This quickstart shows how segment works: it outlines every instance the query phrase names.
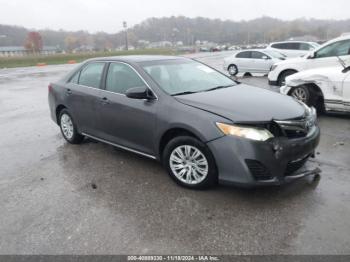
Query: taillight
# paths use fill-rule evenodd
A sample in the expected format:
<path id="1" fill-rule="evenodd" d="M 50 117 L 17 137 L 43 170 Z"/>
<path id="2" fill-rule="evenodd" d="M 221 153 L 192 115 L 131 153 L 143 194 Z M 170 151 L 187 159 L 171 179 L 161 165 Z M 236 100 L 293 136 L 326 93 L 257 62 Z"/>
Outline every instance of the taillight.
<path id="1" fill-rule="evenodd" d="M 51 84 L 49 84 L 48 87 L 48 92 L 51 92 L 53 88 Z"/>

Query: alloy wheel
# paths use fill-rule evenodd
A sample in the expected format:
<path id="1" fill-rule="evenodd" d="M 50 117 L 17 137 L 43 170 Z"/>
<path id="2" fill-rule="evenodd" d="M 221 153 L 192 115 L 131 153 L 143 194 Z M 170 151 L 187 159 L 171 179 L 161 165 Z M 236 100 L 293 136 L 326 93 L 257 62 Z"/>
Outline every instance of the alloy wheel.
<path id="1" fill-rule="evenodd" d="M 295 88 L 292 93 L 292 96 L 297 99 L 305 103 L 307 102 L 308 95 L 307 94 L 304 88 Z"/>
<path id="2" fill-rule="evenodd" d="M 228 71 L 231 76 L 235 76 L 237 74 L 237 70 L 236 66 L 232 65 L 228 68 Z"/>
<path id="3" fill-rule="evenodd" d="M 60 120 L 62 131 L 64 135 L 67 139 L 72 139 L 72 138 L 74 134 L 74 128 L 73 123 L 71 118 L 67 113 L 66 115 L 65 113 L 61 115 L 61 122 Z"/>
<path id="4" fill-rule="evenodd" d="M 191 185 L 195 185 L 200 183 L 207 177 L 209 170 L 209 165 L 207 160 L 204 154 L 200 150 L 193 146 L 187 145 L 182 145 L 177 147 L 171 152 L 169 162 L 171 170 L 178 180 L 186 184 Z"/>

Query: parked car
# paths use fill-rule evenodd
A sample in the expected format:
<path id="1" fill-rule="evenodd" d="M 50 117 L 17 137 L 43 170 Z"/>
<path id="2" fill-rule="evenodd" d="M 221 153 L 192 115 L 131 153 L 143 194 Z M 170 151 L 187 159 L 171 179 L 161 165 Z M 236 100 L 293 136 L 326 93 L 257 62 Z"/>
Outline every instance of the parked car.
<path id="1" fill-rule="evenodd" d="M 313 50 L 318 47 L 320 45 L 314 42 L 294 41 L 284 41 L 282 42 L 276 42 L 269 44 L 267 48 L 270 49 L 277 51 L 281 53 L 282 53 L 288 57 L 298 57 L 303 56 L 307 54 L 312 50 Z"/>
<path id="2" fill-rule="evenodd" d="M 273 64 L 277 62 L 285 59 L 284 55 L 278 52 L 271 50 L 257 50 L 253 49 L 251 50 L 246 50 L 239 52 L 235 53 L 235 54 L 224 59 L 224 70 L 228 71 L 231 76 L 235 76 L 239 73 L 260 73 L 267 74 L 270 70 Z"/>
<path id="3" fill-rule="evenodd" d="M 253 87 L 235 82 L 227 76 L 203 64 L 187 58 L 160 56 L 127 56 L 123 57 L 95 58 L 87 61 L 58 82 L 50 84 L 48 96 L 52 119 L 60 126 L 63 137 L 70 143 L 77 144 L 87 137 L 154 159 L 161 161 L 171 177 L 180 185 L 191 188 L 201 188 L 215 185 L 218 181 L 243 185 L 274 185 L 288 182 L 307 175 L 308 172 L 298 171 L 315 151 L 319 141 L 320 132 L 316 122 L 315 111 L 293 98 L 260 88 Z"/>
<path id="4" fill-rule="evenodd" d="M 215 46 L 210 48 L 210 52 L 220 52 L 221 51 L 221 47 L 219 46 Z"/>
<path id="5" fill-rule="evenodd" d="M 309 105 L 317 108 L 322 111 L 350 112 L 350 67 L 345 65 L 342 67 L 330 67 L 313 69 L 300 72 L 286 78 L 286 85 L 280 89 L 280 93 L 292 96 Z"/>
<path id="6" fill-rule="evenodd" d="M 201 47 L 200 47 L 199 51 L 202 52 L 208 52 L 211 50 L 207 47 L 203 47 L 205 46 Z"/>
<path id="7" fill-rule="evenodd" d="M 231 46 L 227 49 L 230 51 L 234 51 L 242 49 L 238 46 L 232 45 L 234 46 Z"/>
<path id="8" fill-rule="evenodd" d="M 270 73 L 268 74 L 269 84 L 274 85 L 280 86 L 284 85 L 286 77 L 293 74 L 304 70 L 322 67 L 330 67 L 339 65 L 337 56 L 341 58 L 346 61 L 349 61 L 350 57 L 350 36 L 344 36 L 332 40 L 324 44 L 315 50 L 311 52 L 303 57 L 293 59 L 289 59 L 275 64 L 271 69 Z"/>

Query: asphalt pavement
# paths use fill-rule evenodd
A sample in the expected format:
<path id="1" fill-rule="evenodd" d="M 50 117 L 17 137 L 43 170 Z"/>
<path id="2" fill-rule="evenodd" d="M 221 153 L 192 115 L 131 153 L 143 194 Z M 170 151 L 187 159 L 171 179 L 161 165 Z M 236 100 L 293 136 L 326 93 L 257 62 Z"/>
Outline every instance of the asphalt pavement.
<path id="1" fill-rule="evenodd" d="M 350 117 L 333 115 L 319 116 L 322 135 L 316 156 L 310 164 L 320 167 L 322 171 L 321 179 L 317 182 L 307 178 L 285 186 L 250 189 L 222 186 L 204 191 L 195 191 L 182 188 L 176 185 L 157 162 L 89 139 L 80 145 L 68 145 L 62 137 L 58 127 L 50 120 L 47 99 L 47 87 L 49 82 L 54 81 L 72 69 L 72 65 L 53 66 L 0 70 L 0 254 L 204 254 L 350 254 Z M 197 59 L 220 69 L 225 52 L 212 55 L 196 55 Z M 265 77 L 239 78 L 243 82 L 265 88 L 270 88 Z"/>

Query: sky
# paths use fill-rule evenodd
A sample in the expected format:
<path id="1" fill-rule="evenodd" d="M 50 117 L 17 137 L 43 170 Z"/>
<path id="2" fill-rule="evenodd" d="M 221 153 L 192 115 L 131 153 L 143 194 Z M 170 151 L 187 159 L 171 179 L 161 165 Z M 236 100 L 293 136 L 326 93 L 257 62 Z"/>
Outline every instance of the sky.
<path id="1" fill-rule="evenodd" d="M 189 17 L 202 17 L 226 19 L 238 21 L 243 20 L 248 20 L 264 16 L 269 16 L 286 20 L 291 20 L 297 18 L 344 19 L 350 18 L 350 0 L 0 0 L 0 24 L 17 25 L 32 29 L 61 29 L 73 31 L 84 30 L 92 33 L 100 31 L 114 33 L 122 30 L 122 21 L 127 21 L 130 27 L 150 17 L 161 17 L 182 15 Z"/>

